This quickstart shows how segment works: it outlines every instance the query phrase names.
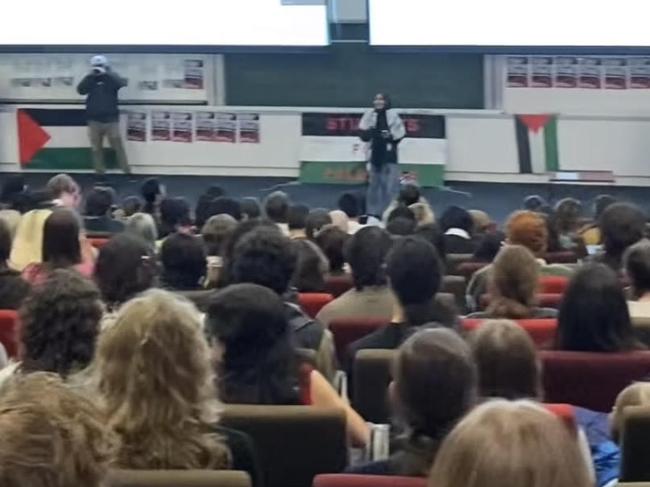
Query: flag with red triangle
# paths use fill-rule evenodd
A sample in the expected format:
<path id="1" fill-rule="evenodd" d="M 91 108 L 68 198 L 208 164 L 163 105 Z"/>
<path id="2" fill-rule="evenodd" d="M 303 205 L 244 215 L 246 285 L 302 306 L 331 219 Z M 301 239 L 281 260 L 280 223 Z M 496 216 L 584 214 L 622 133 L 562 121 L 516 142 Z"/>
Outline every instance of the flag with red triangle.
<path id="1" fill-rule="evenodd" d="M 560 167 L 558 143 L 558 129 L 557 116 L 548 114 L 524 114 L 515 116 L 515 127 L 520 173 L 539 174 L 559 171 Z"/>

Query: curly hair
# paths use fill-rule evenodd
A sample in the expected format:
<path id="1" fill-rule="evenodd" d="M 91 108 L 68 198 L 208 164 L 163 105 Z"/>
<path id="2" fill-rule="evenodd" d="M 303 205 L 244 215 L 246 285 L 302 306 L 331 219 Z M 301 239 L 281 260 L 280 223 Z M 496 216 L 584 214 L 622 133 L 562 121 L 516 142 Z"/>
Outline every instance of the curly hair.
<path id="1" fill-rule="evenodd" d="M 43 371 L 56 373 L 64 377 L 87 366 L 93 358 L 96 340 L 103 311 L 99 291 L 93 283 L 72 270 L 59 269 L 52 272 L 47 280 L 34 288 L 23 303 L 19 311 L 19 316 L 22 324 L 20 338 L 22 353 L 22 371 Z"/>
<path id="2" fill-rule="evenodd" d="M 4 440 L 0 443 L 0 484 L 4 487 L 65 487 L 76 485 L 95 487 L 102 485 L 114 452 L 114 437 L 105 425 L 105 418 L 96 406 L 67 387 L 55 374 L 35 373 L 24 376 L 17 376 L 3 389 L 0 401 L 0 434 Z"/>
<path id="3" fill-rule="evenodd" d="M 167 291 L 150 290 L 126 303 L 119 312 L 115 324 L 100 336 L 96 361 L 99 389 L 103 397 L 108 415 L 108 423 L 119 438 L 117 464 L 120 468 L 143 469 L 212 469 L 229 468 L 231 455 L 218 434 L 212 428 L 218 417 L 219 405 L 215 388 L 215 378 L 210 359 L 210 349 L 202 332 L 198 312 L 191 303 Z"/>
<path id="4" fill-rule="evenodd" d="M 487 309 L 488 314 L 496 318 L 522 319 L 530 316 L 532 308 L 536 307 L 536 297 L 540 272 L 540 268 L 533 255 L 526 247 L 519 245 L 511 245 L 503 248 L 495 258 L 490 276 L 489 289 L 491 296 L 491 302 Z"/>
<path id="5" fill-rule="evenodd" d="M 521 245 L 527 248 L 537 256 L 541 256 L 545 254 L 547 250 L 549 236 L 548 235 L 549 231 L 545 218 L 541 215 L 532 211 L 525 211 L 521 210 L 511 214 L 506 224 L 506 235 L 509 244 Z"/>

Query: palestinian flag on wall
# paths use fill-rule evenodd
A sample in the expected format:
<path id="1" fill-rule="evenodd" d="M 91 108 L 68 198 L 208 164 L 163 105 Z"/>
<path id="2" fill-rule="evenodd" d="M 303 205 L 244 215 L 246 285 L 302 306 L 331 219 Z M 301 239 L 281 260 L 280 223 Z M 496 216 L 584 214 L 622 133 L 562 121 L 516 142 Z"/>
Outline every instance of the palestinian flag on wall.
<path id="1" fill-rule="evenodd" d="M 306 183 L 363 184 L 367 181 L 365 144 L 360 140 L 358 126 L 363 113 L 321 113 L 307 112 L 302 114 L 301 160 L 300 181 Z M 425 186 L 441 186 L 444 182 L 444 170 L 447 158 L 446 121 L 445 116 L 401 113 L 407 134 L 398 147 L 402 182 L 412 182 Z"/>
<path id="2" fill-rule="evenodd" d="M 57 109 L 29 108 L 17 110 L 17 117 L 19 157 L 21 168 L 29 170 L 80 170 L 93 168 L 92 155 L 88 140 L 85 110 L 73 108 L 67 109 Z M 108 168 L 118 168 L 113 150 L 105 148 L 105 162 Z"/>
<path id="3" fill-rule="evenodd" d="M 519 164 L 519 172 L 523 174 L 541 174 L 549 172 L 556 172 L 560 170 L 557 128 L 557 115 L 515 115 L 516 136 Z"/>

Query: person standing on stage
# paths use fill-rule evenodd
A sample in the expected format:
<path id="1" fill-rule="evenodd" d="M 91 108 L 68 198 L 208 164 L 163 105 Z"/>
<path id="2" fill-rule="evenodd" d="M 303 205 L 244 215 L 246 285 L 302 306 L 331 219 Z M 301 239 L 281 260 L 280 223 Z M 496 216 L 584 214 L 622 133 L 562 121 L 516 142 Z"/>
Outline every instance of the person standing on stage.
<path id="1" fill-rule="evenodd" d="M 93 57 L 90 62 L 92 71 L 82 79 L 77 88 L 78 94 L 87 95 L 86 104 L 86 110 L 88 126 L 88 132 L 92 150 L 94 167 L 97 174 L 103 175 L 106 170 L 103 151 L 103 142 L 106 137 L 116 154 L 119 166 L 126 173 L 130 173 L 128 162 L 120 134 L 119 123 L 118 96 L 119 90 L 127 85 L 127 81 L 112 70 L 105 56 L 98 55 Z"/>
<path id="2" fill-rule="evenodd" d="M 367 193 L 367 213 L 380 218 L 383 212 L 400 190 L 400 172 L 398 166 L 398 144 L 406 135 L 405 127 L 396 110 L 392 109 L 389 95 L 378 93 L 373 100 L 374 108 L 364 114 L 359 125 L 361 139 L 368 143 L 369 161 L 369 183 Z"/>

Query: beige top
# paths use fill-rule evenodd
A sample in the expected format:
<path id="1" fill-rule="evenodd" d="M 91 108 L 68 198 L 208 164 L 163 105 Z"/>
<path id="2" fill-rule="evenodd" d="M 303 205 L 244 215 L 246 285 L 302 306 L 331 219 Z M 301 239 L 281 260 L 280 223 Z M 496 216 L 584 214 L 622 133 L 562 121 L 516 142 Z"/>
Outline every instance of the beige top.
<path id="1" fill-rule="evenodd" d="M 646 300 L 642 301 L 628 301 L 628 307 L 633 325 L 637 326 L 646 327 L 650 327 L 650 301 Z"/>
<path id="2" fill-rule="evenodd" d="M 322 308 L 316 319 L 327 326 L 333 321 L 337 319 L 348 318 L 385 318 L 388 322 L 392 316 L 395 298 L 391 290 L 387 287 L 369 287 L 359 291 L 353 288 Z"/>

